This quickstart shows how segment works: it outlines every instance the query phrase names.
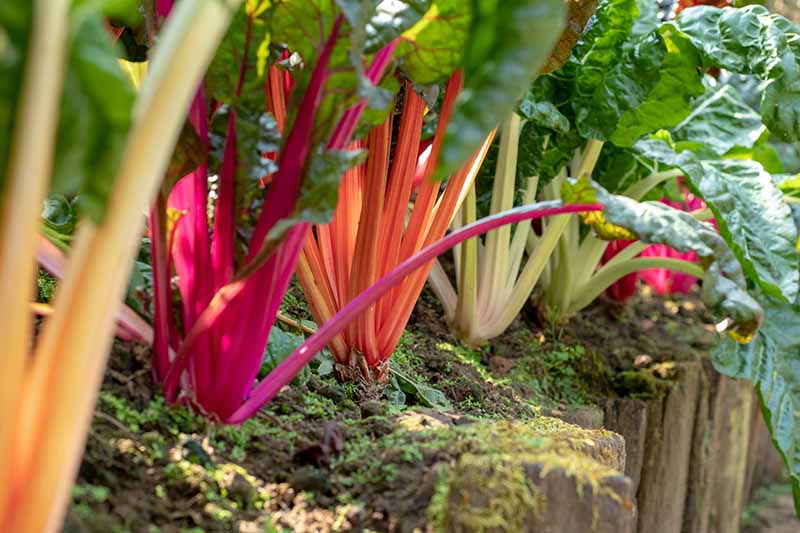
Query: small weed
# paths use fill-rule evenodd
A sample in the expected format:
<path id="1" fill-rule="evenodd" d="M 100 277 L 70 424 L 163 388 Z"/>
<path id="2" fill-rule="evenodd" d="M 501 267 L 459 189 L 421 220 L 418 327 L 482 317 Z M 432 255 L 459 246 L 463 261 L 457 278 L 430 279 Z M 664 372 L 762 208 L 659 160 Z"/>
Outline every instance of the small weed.
<path id="1" fill-rule="evenodd" d="M 76 499 L 81 499 L 89 501 L 93 503 L 103 503 L 108 499 L 109 493 L 109 488 L 90 484 L 76 484 L 72 489 L 72 497 Z"/>
<path id="2" fill-rule="evenodd" d="M 37 297 L 37 301 L 43 303 L 49 303 L 57 287 L 57 279 L 44 269 L 39 268 L 37 280 L 38 293 Z"/>

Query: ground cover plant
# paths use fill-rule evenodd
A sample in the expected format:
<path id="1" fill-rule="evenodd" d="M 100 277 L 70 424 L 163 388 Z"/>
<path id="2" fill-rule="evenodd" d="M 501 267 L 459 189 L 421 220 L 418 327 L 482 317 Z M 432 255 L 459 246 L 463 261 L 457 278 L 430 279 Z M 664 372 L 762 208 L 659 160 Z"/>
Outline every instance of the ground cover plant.
<path id="1" fill-rule="evenodd" d="M 271 474 L 338 510 L 330 529 L 349 524 L 443 528 L 458 521 L 442 507 L 448 479 L 423 470 L 486 450 L 511 456 L 531 442 L 549 459 L 584 446 L 558 422 L 536 416 L 614 393 L 658 396 L 670 386 L 648 381 L 661 370 L 603 354 L 589 334 L 573 345 L 562 326 L 621 278 L 644 268 L 671 268 L 702 280 L 683 310 L 698 308 L 724 338 L 712 356 L 719 371 L 752 380 L 776 446 L 787 465 L 799 504 L 796 348 L 798 273 L 795 176 L 785 174 L 773 142 L 798 139 L 796 26 L 760 7 L 682 9 L 676 18 L 660 21 L 655 4 L 642 0 L 601 0 L 591 22 L 592 1 L 530 0 L 457 2 L 449 0 L 77 1 L 12 3 L 0 7 L 0 127 L 10 135 L 0 139 L 0 294 L 9 306 L 7 354 L 0 361 L 0 530 L 47 531 L 60 528 L 114 334 L 120 339 L 99 400 L 98 417 L 121 435 L 90 432 L 90 451 L 73 492 L 80 520 L 118 503 L 114 482 L 142 487 L 165 507 L 192 494 L 176 524 L 230 528 L 249 518 L 257 529 L 276 530 L 269 517 L 284 506 L 306 506 L 284 487 L 265 487 Z M 427 513 L 414 517 L 389 501 L 423 487 Z M 730 72 L 758 80 L 757 106 L 739 96 Z M 251 453 L 264 462 L 263 480 L 241 465 L 216 466 L 220 458 L 241 463 Z M 419 301 L 429 273 L 455 337 L 448 332 L 429 293 Z M 705 204 L 687 212 L 658 199 L 688 194 Z M 525 432 L 536 425 L 562 436 L 567 447 Z M 133 528 L 131 514 L 93 528 Z M 453 285 L 450 264 L 433 260 L 456 246 Z M 373 516 L 359 515 L 362 495 L 377 507 Z M 672 252 L 638 256 L 650 244 Z M 500 524 L 519 524 L 521 514 L 502 517 Z M 169 525 L 171 514 L 158 512 L 158 525 Z M 293 464 L 277 472 L 278 457 Z"/>

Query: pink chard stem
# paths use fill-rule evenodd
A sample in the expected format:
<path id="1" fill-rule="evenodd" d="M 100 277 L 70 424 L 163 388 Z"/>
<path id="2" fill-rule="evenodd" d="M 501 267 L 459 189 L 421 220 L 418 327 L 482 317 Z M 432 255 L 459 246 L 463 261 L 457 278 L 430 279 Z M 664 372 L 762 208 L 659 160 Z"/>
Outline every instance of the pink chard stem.
<path id="1" fill-rule="evenodd" d="M 324 86 L 329 74 L 328 67 L 335 42 L 338 38 L 343 20 L 341 14 L 336 20 L 330 35 L 319 57 L 300 106 L 300 110 L 290 132 L 279 160 L 279 168 L 273 180 L 273 186 L 269 189 L 263 210 L 257 225 L 250 251 L 251 258 L 259 251 L 269 231 L 279 219 L 286 217 L 290 214 L 299 193 L 300 184 L 307 157 L 311 150 L 311 138 L 316 112 L 322 100 Z M 219 289 L 209 304 L 193 324 L 169 370 L 165 382 L 165 396 L 170 397 L 176 393 L 180 377 L 189 361 L 189 357 L 201 335 L 219 321 L 230 304 L 240 295 L 247 284 L 247 280 L 235 280 Z M 262 294 L 253 297 L 263 298 Z"/>
<path id="2" fill-rule="evenodd" d="M 444 238 L 426 247 L 404 261 L 377 282 L 354 299 L 323 325 L 262 381 L 258 384 L 251 395 L 243 404 L 226 422 L 232 424 L 238 424 L 249 418 L 266 403 L 276 396 L 281 389 L 290 382 L 315 355 L 359 315 L 415 270 L 427 264 L 430 260 L 468 239 L 504 225 L 555 215 L 602 210 L 602 204 L 579 204 L 563 206 L 559 201 L 527 205 L 484 218 L 454 231 Z"/>

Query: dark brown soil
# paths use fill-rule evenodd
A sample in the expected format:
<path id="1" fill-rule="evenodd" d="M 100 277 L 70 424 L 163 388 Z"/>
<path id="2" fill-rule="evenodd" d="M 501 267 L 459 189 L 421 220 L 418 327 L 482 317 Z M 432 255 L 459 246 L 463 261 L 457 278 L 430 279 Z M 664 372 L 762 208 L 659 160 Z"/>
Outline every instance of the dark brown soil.
<path id="1" fill-rule="evenodd" d="M 432 443 L 426 433 L 407 429 L 466 424 L 480 418 L 530 419 L 544 406 L 592 402 L 597 397 L 626 392 L 616 377 L 621 373 L 657 368 L 660 362 L 694 357 L 713 346 L 715 334 L 708 331 L 709 318 L 694 296 L 669 301 L 644 295 L 622 310 L 601 301 L 562 328 L 541 325 L 529 314 L 515 322 L 506 334 L 480 351 L 461 348 L 446 328 L 436 300 L 426 291 L 410 320 L 408 331 L 394 357 L 397 369 L 420 384 L 438 389 L 452 406 L 448 415 L 426 407 L 426 399 L 408 393 L 403 407 L 384 398 L 363 400 L 356 386 L 343 385 L 312 370 L 305 383 L 288 387 L 253 419 L 236 428 L 212 426 L 183 408 L 168 408 L 151 381 L 148 348 L 117 342 L 104 382 L 64 531 L 152 531 L 237 531 L 409 531 L 425 527 L 425 509 L 433 492 L 436 462 L 448 459 L 448 450 Z M 284 308 L 299 319 L 304 311 L 296 304 Z"/>

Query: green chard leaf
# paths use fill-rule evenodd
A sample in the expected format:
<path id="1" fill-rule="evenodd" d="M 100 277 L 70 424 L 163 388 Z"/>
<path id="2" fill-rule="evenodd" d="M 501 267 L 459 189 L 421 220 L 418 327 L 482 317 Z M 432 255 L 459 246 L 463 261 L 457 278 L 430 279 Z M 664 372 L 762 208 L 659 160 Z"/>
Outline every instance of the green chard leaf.
<path id="1" fill-rule="evenodd" d="M 762 412 L 774 444 L 787 466 L 793 491 L 796 511 L 800 514 L 800 415 L 800 326 L 800 306 L 795 302 L 786 302 L 758 293 L 758 298 L 765 311 L 765 320 L 752 342 L 745 345 L 724 340 L 712 355 L 715 367 L 719 372 L 734 378 L 748 379 L 753 382 L 757 392 Z"/>
<path id="2" fill-rule="evenodd" d="M 701 76 L 696 67 L 699 57 L 691 42 L 679 32 L 667 26 L 655 27 L 655 21 L 650 10 L 640 9 L 639 3 L 633 0 L 601 0 L 593 24 L 575 48 L 573 55 L 561 74 L 571 82 L 571 105 L 574 110 L 576 126 L 583 137 L 612 141 L 619 146 L 630 146 L 643 135 L 675 124 L 690 113 L 690 99 L 703 93 Z"/>
<path id="3" fill-rule="evenodd" d="M 414 82 L 424 85 L 444 82 L 447 76 L 460 66 L 470 27 L 470 10 L 462 0 L 434 0 L 429 9 L 419 21 L 404 32 L 395 53 L 400 62 L 400 70 Z"/>
<path id="4" fill-rule="evenodd" d="M 800 31 L 784 17 L 770 13 L 763 6 L 751 5 L 740 9 L 728 8 L 721 9 L 704 6 L 684 10 L 672 25 L 690 39 L 700 55 L 704 66 L 717 66 L 736 73 L 756 75 L 766 81 L 761 99 L 760 111 L 767 128 L 782 140 L 800 140 L 800 65 L 798 59 Z"/>
<path id="5" fill-rule="evenodd" d="M 364 162 L 367 156 L 367 150 L 324 150 L 320 148 L 319 153 L 313 159 L 308 173 L 301 186 L 300 198 L 295 208 L 295 212 L 298 219 L 312 222 L 316 224 L 325 224 L 330 222 L 337 204 L 339 184 L 342 176 L 347 170 Z"/>
<path id="6" fill-rule="evenodd" d="M 707 160 L 688 150 L 677 152 L 665 141 L 658 139 L 641 140 L 633 148 L 643 156 L 669 166 L 677 167 L 684 171 L 687 185 L 704 200 L 715 216 L 721 233 L 731 247 L 750 278 L 756 281 L 765 293 L 794 302 L 798 292 L 798 268 L 796 251 L 797 231 L 789 208 L 770 174 L 757 162 L 733 159 Z"/>
<path id="7" fill-rule="evenodd" d="M 302 335 L 286 332 L 277 326 L 273 326 L 270 332 L 268 343 L 266 347 L 262 364 L 257 377 L 262 380 L 265 377 L 296 350 L 305 340 Z M 300 385 L 306 382 L 310 376 L 310 369 L 306 366 L 300 372 L 291 383 L 295 385 Z"/>
<path id="8" fill-rule="evenodd" d="M 723 157 L 732 159 L 751 160 L 760 163 L 766 171 L 772 174 L 779 174 L 785 171 L 783 162 L 774 144 L 770 140 L 770 132 L 765 129 L 760 137 L 750 146 L 735 146 L 725 153 Z"/>
<path id="9" fill-rule="evenodd" d="M 117 63 L 117 50 L 107 34 L 98 6 L 91 3 L 75 3 L 69 15 L 69 46 L 57 134 L 51 188 L 54 193 L 70 197 L 79 196 L 76 206 L 80 213 L 97 222 L 101 221 L 131 123 L 131 113 L 135 92 L 130 82 Z M 14 132 L 17 104 L 21 86 L 32 13 L 31 2 L 14 0 L 0 5 L 0 130 Z M 5 184 L 12 134 L 0 136 L 0 191 Z"/>
<path id="10" fill-rule="evenodd" d="M 78 195 L 77 207 L 80 213 L 97 222 L 102 219 L 126 140 L 131 121 L 131 111 L 135 97 L 135 91 L 129 79 L 118 65 L 116 49 L 109 37 L 99 14 L 88 6 L 73 8 L 70 14 L 70 43 L 69 60 L 65 74 L 52 181 L 53 192 L 69 196 Z"/>
<path id="11" fill-rule="evenodd" d="M 688 213 L 675 209 L 660 202 L 638 202 L 629 198 L 610 194 L 599 185 L 585 180 L 568 180 L 562 191 L 564 203 L 600 202 L 604 207 L 603 212 L 586 213 L 583 217 L 584 221 L 591 226 L 602 239 L 637 239 L 650 244 L 664 244 L 681 252 L 696 251 L 705 272 L 703 283 L 703 302 L 724 317 L 732 321 L 732 325 L 728 328 L 732 337 L 745 342 L 752 338 L 762 321 L 763 311 L 757 301 L 748 294 L 746 279 L 740 263 L 725 241 L 710 224 L 698 221 Z"/>
<path id="12" fill-rule="evenodd" d="M 12 137 L 8 132 L 13 132 L 16 121 L 17 102 L 22 81 L 25 58 L 32 17 L 32 2 L 23 0 L 0 2 L 0 131 L 5 132 L 0 137 L 0 193 L 4 190 L 7 177 L 10 148 Z"/>
<path id="13" fill-rule="evenodd" d="M 345 110 L 363 99 L 368 106 L 362 116 L 361 125 L 376 125 L 383 121 L 391 110 L 397 86 L 391 79 L 389 68 L 380 84 L 374 85 L 364 76 L 364 67 L 371 59 L 366 47 L 378 47 L 388 44 L 387 40 L 417 20 L 415 12 L 425 6 L 427 2 L 415 2 L 402 8 L 386 2 L 377 3 L 369 0 L 284 0 L 276 2 L 270 14 L 272 43 L 286 46 L 301 57 L 305 66 L 294 73 L 296 87 L 292 92 L 288 122 L 292 122 L 300 102 L 317 54 L 326 40 L 337 16 L 342 13 L 346 22 L 334 47 L 329 67 L 330 75 L 325 85 L 325 93 L 316 117 L 313 144 L 318 145 L 326 142 L 334 126 Z M 391 12 L 398 16 L 386 16 Z"/>
<path id="14" fill-rule="evenodd" d="M 565 24 L 566 10 L 563 0 L 504 0 L 501 7 L 499 0 L 478 0 L 472 2 L 473 10 L 469 33 L 462 61 L 465 83 L 448 127 L 440 162 L 439 176 L 444 176 L 462 163 L 504 116 L 513 110 L 516 103 L 525 93 L 547 59 Z"/>
<path id="15" fill-rule="evenodd" d="M 705 80 L 706 91 L 703 95 L 693 100 L 691 113 L 669 131 L 678 146 L 683 142 L 702 144 L 704 149 L 708 149 L 713 155 L 720 156 L 725 154 L 735 147 L 752 148 L 766 130 L 759 114 L 742 101 L 734 87 L 730 85 L 720 85 L 707 76 Z"/>

